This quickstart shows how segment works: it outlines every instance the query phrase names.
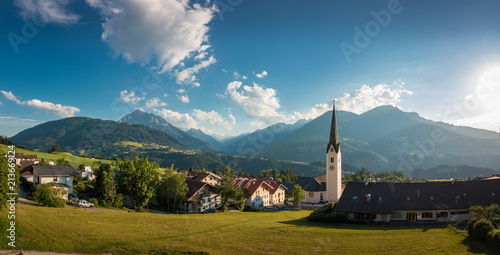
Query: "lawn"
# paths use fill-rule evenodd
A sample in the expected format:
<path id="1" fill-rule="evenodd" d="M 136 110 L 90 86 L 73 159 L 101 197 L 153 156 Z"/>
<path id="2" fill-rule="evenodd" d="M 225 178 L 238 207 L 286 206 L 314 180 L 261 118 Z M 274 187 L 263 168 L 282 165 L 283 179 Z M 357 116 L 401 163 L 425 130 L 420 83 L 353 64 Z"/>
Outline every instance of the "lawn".
<path id="1" fill-rule="evenodd" d="M 71 165 L 76 168 L 81 164 L 88 166 L 91 166 L 98 161 L 99 164 L 103 161 L 99 159 L 93 159 L 75 156 L 69 153 L 64 152 L 60 152 L 48 153 L 32 151 L 18 148 L 15 148 L 16 153 L 20 153 L 32 155 L 37 155 L 37 159 L 40 160 L 44 158 L 46 162 L 50 160 L 55 162 L 56 161 L 61 158 L 61 157 L 70 162 Z M 6 145 L 0 145 L 0 151 L 6 152 L 9 151 Z M 106 163 L 110 163 L 113 161 L 105 160 Z"/>
<path id="2" fill-rule="evenodd" d="M 305 218 L 311 211 L 292 211 L 261 213 L 241 213 L 237 212 L 200 215 L 164 215 L 151 213 L 91 211 L 78 209 L 64 208 L 59 209 L 24 205 L 18 205 L 16 216 L 18 228 L 17 233 L 18 242 L 16 248 L 24 250 L 34 250 L 87 253 L 100 253 L 111 252 L 115 254 L 169 254 L 175 252 L 183 253 L 236 254 L 416 254 L 467 254 L 471 252 L 487 254 L 478 247 L 472 249 L 467 242 L 464 234 L 445 226 L 423 227 L 384 227 L 327 225 L 307 222 Z M 0 223 L 2 229 L 6 229 L 7 220 L 3 212 Z M 7 249 L 7 239 L 2 235 L 0 249 Z"/>

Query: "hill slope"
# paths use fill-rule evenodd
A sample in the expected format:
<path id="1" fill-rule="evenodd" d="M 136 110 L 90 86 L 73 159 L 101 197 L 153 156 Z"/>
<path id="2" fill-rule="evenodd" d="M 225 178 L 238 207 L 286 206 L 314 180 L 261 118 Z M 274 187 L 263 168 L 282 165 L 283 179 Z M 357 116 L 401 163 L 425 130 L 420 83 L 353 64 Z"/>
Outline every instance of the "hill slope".
<path id="1" fill-rule="evenodd" d="M 50 121 L 25 130 L 21 132 L 11 139 L 17 143 L 24 145 L 32 149 L 42 151 L 48 151 L 53 145 L 58 144 L 63 151 L 70 152 L 74 154 L 92 154 L 105 155 L 109 151 L 117 150 L 115 144 L 124 141 L 129 141 L 137 143 L 143 143 L 156 144 L 178 149 L 188 149 L 187 147 L 177 142 L 174 138 L 163 132 L 153 128 L 142 125 L 123 123 L 107 120 L 94 119 L 83 117 L 73 117 L 54 121 Z"/>
<path id="2" fill-rule="evenodd" d="M 142 124 L 155 129 L 162 131 L 166 133 L 175 139 L 180 143 L 189 147 L 193 149 L 209 151 L 219 151 L 215 147 L 201 140 L 196 138 L 189 134 L 174 126 L 161 117 L 157 116 L 153 114 L 144 112 L 139 110 L 135 110 L 135 111 L 122 117 L 119 122 L 123 123 L 138 124 Z"/>
<path id="3" fill-rule="evenodd" d="M 377 170 L 396 169 L 410 170 L 421 167 L 428 168 L 443 164 L 465 164 L 498 169 L 500 165 L 500 142 L 496 132 L 465 127 L 459 127 L 440 122 L 434 122 L 423 118 L 414 113 L 408 113 L 391 106 L 381 106 L 360 115 L 343 111 L 337 111 L 337 118 L 339 134 L 344 162 L 358 166 L 372 168 Z M 331 111 L 311 121 L 296 131 L 279 141 L 266 147 L 261 151 L 259 155 L 269 155 L 281 159 L 308 162 L 319 160 L 324 160 L 324 152 L 328 139 L 332 113 Z"/>
<path id="4" fill-rule="evenodd" d="M 211 136 L 205 133 L 199 129 L 189 129 L 189 130 L 185 132 L 189 134 L 192 136 L 208 144 L 221 151 L 223 150 L 225 146 L 217 140 Z"/>

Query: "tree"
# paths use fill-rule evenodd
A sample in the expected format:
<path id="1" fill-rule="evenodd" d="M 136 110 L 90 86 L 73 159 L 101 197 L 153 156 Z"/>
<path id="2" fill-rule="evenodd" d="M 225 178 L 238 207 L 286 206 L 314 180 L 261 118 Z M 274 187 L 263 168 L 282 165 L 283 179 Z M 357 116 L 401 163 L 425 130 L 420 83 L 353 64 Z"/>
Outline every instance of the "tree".
<path id="1" fill-rule="evenodd" d="M 248 189 L 239 187 L 235 187 L 237 188 L 233 188 L 231 192 L 231 197 L 233 197 L 233 199 L 238 209 L 238 210 L 242 211 L 244 208 L 245 204 L 245 200 L 246 200 L 251 197 L 250 191 Z"/>
<path id="2" fill-rule="evenodd" d="M 149 200 L 155 193 L 159 177 L 159 175 L 155 168 L 155 164 L 150 163 L 147 159 L 138 159 L 137 157 L 132 161 L 125 160 L 120 165 L 121 172 L 118 179 L 118 183 L 119 189 L 122 194 L 130 196 L 137 211 L 142 211 L 144 207 L 148 204 Z"/>
<path id="3" fill-rule="evenodd" d="M 172 210 L 174 211 L 182 206 L 182 203 L 186 200 L 186 196 L 188 189 L 186 182 L 187 174 L 185 173 L 179 173 L 174 169 L 174 165 L 172 163 L 171 167 L 166 169 L 163 178 L 160 185 L 157 190 L 157 197 L 160 204 L 166 205 L 168 210 Z"/>
<path id="4" fill-rule="evenodd" d="M 222 204 L 221 210 L 223 211 L 227 211 L 229 199 L 231 196 L 233 192 L 233 188 L 231 185 L 233 181 L 234 180 L 230 177 L 223 177 L 216 186 L 217 193 L 218 192 L 221 196 L 221 206 Z"/>
<path id="5" fill-rule="evenodd" d="M 94 174 L 96 174 L 95 187 L 94 185 L 96 196 L 101 199 L 108 199 L 112 197 L 115 189 L 114 184 L 113 177 L 114 173 L 109 164 L 101 164 Z"/>
<path id="6" fill-rule="evenodd" d="M 38 164 L 39 165 L 44 166 L 49 164 L 44 160 L 46 159 L 42 158 L 41 159 Z"/>
<path id="7" fill-rule="evenodd" d="M 302 187 L 296 184 L 293 188 L 293 192 L 294 206 L 298 206 L 305 198 L 305 195 L 303 190 Z"/>
<path id="8" fill-rule="evenodd" d="M 70 165 L 69 161 L 65 160 L 67 159 L 61 158 L 56 161 L 56 165 Z"/>
<path id="9" fill-rule="evenodd" d="M 36 190 L 31 194 L 31 199 L 44 205 L 51 207 L 57 207 L 61 208 L 65 205 L 64 201 L 61 197 L 65 192 L 64 188 L 60 187 L 56 187 L 54 183 L 47 183 L 45 184 L 36 185 Z"/>
<path id="10" fill-rule="evenodd" d="M 61 152 L 61 150 L 60 146 L 56 144 L 56 145 L 53 146 L 49 151 L 49 153 L 56 152 Z"/>
<path id="11" fill-rule="evenodd" d="M 500 205 L 496 204 L 492 204 L 489 206 L 472 206 L 470 209 L 473 213 L 474 216 L 478 218 L 485 218 L 486 220 L 490 220 L 496 216 L 500 214 Z"/>

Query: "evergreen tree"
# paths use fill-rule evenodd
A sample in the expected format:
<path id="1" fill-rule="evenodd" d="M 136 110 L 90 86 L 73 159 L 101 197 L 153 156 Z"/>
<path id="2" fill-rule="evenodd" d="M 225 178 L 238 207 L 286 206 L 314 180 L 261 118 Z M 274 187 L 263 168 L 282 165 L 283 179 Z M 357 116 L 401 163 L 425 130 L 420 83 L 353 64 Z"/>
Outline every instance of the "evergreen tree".
<path id="1" fill-rule="evenodd" d="M 56 144 L 56 145 L 53 146 L 49 151 L 49 153 L 56 152 L 61 152 L 61 150 L 60 146 Z"/>
<path id="2" fill-rule="evenodd" d="M 99 166 L 99 167 L 95 172 L 96 176 L 95 185 L 95 192 L 97 197 L 101 199 L 110 199 L 113 195 L 115 189 L 114 184 L 113 177 L 114 173 L 109 164 L 103 164 Z"/>

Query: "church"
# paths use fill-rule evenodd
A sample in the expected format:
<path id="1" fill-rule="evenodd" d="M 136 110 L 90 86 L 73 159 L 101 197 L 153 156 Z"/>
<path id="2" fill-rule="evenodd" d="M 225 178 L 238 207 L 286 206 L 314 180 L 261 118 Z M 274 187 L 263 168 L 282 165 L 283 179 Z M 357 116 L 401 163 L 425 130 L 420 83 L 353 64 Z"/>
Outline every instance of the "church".
<path id="1" fill-rule="evenodd" d="M 334 202 L 339 201 L 342 193 L 341 157 L 341 151 L 339 142 L 335 108 L 335 99 L 333 102 L 333 110 L 331 124 L 329 141 L 326 150 L 326 168 L 325 166 L 326 175 L 313 178 L 314 177 L 304 177 L 297 180 L 296 184 L 300 185 L 304 191 L 305 195 L 304 203 L 315 203 Z"/>

